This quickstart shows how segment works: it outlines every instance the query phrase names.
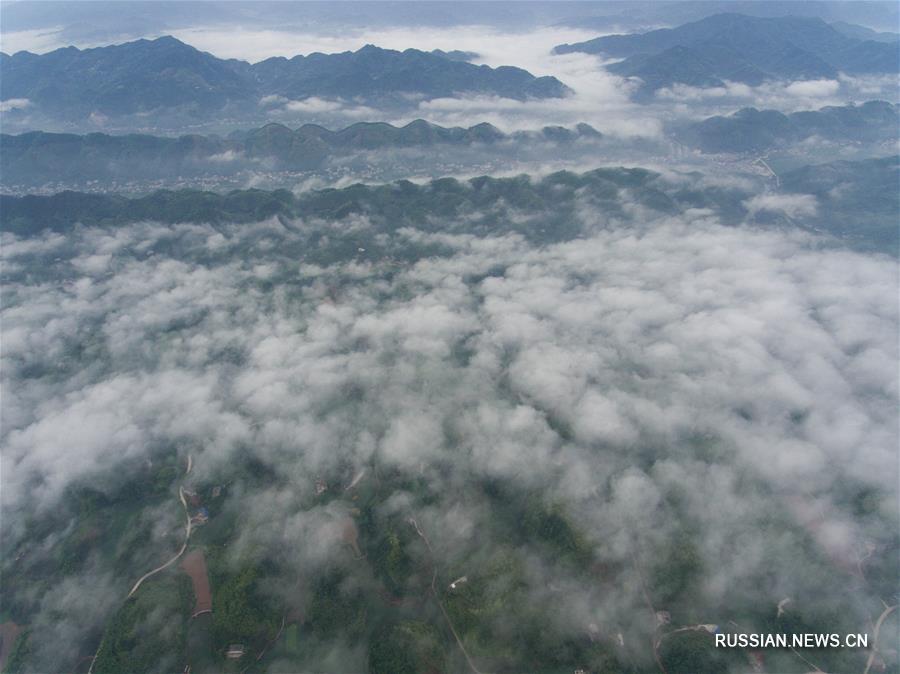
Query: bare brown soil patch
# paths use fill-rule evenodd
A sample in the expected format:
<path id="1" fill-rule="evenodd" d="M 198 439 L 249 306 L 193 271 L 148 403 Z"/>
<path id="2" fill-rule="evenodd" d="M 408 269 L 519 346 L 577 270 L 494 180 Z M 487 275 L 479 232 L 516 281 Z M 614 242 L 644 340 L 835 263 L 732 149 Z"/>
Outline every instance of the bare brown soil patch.
<path id="1" fill-rule="evenodd" d="M 195 550 L 184 557 L 180 565 L 190 577 L 192 581 L 195 598 L 195 604 L 192 617 L 212 611 L 212 599 L 205 557 L 202 550 Z"/>
<path id="2" fill-rule="evenodd" d="M 12 652 L 15 642 L 23 628 L 13 622 L 10 621 L 0 624 L 0 672 L 4 668 L 7 660 Z"/>

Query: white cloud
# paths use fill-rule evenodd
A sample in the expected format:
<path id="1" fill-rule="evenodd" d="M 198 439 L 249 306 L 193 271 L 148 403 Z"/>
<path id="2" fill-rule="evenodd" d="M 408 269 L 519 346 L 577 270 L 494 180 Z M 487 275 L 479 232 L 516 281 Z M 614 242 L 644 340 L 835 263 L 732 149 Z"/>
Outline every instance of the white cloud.
<path id="1" fill-rule="evenodd" d="M 299 100 L 289 100 L 285 102 L 281 110 L 282 113 L 297 113 L 311 115 L 333 114 L 356 119 L 377 119 L 380 114 L 377 110 L 361 104 L 342 100 L 331 100 L 313 96 Z"/>
<path id="2" fill-rule="evenodd" d="M 792 218 L 813 216 L 817 213 L 818 207 L 817 199 L 814 195 L 802 194 L 763 194 L 752 197 L 742 203 L 752 215 L 761 211 L 781 212 Z"/>
<path id="3" fill-rule="evenodd" d="M 310 97 L 302 100 L 292 100 L 288 101 L 283 105 L 286 109 L 292 112 L 320 113 L 327 112 L 333 112 L 339 110 L 343 107 L 342 103 L 336 101 L 323 99 L 318 97 Z"/>
<path id="4" fill-rule="evenodd" d="M 756 86 L 735 82 L 726 82 L 724 87 L 700 88 L 679 84 L 656 91 L 657 101 L 665 107 L 672 106 L 668 111 L 679 116 L 694 118 L 709 116 L 713 114 L 730 114 L 736 107 L 751 106 L 763 109 L 774 109 L 787 113 L 800 110 L 815 109 L 829 105 L 842 106 L 851 101 L 862 102 L 876 98 L 891 100 L 896 99 L 897 81 L 882 77 L 859 78 L 842 75 L 836 80 L 823 79 L 815 80 L 770 80 Z"/>
<path id="5" fill-rule="evenodd" d="M 635 207 L 636 219 L 611 227 L 608 215 L 583 204 L 580 239 L 533 244 L 520 234 L 475 236 L 464 221 L 431 221 L 429 230 L 382 231 L 365 219 L 207 226 L 140 223 L 113 229 L 83 228 L 27 239 L 5 236 L 1 254 L 8 275 L 2 312 L 3 527 L 14 530 L 31 514 L 54 508 L 67 485 L 80 482 L 102 488 L 163 446 L 193 453 L 197 476 L 229 474 L 236 460 L 251 456 L 272 473 L 272 486 L 234 485 L 227 499 L 247 524 L 230 554 L 269 554 L 304 571 L 339 558 L 349 505 L 308 505 L 318 475 L 336 490 L 362 467 L 398 470 L 437 494 L 435 503 L 421 504 L 403 487 L 376 509 L 376 518 L 417 508 L 416 515 L 434 536 L 444 564 L 476 568 L 479 559 L 503 549 L 481 486 L 485 480 L 537 492 L 566 511 L 615 576 L 603 588 L 560 570 L 526 545 L 515 552 L 529 568 L 528 595 L 554 625 L 580 634 L 589 620 L 619 625 L 636 641 L 645 628 L 634 624 L 644 602 L 632 555 L 650 566 L 692 527 L 690 539 L 705 567 L 697 600 L 705 607 L 731 605 L 736 593 L 753 593 L 756 603 L 816 592 L 857 541 L 886 538 L 896 521 L 898 375 L 898 354 L 897 261 L 825 246 L 809 234 L 722 226 L 708 209 L 670 217 Z M 402 260 L 315 257 L 341 234 L 377 236 L 392 254 L 410 254 Z M 835 491 L 860 487 L 880 506 L 877 518 L 856 518 Z M 557 578 L 567 615 L 555 617 L 544 578 Z M 767 200 L 759 208 L 811 209 L 809 202 Z M 841 587 L 830 586 L 826 599 L 852 612 Z M 852 603 L 873 598 L 855 586 Z M 777 522 L 777 536 L 759 522 Z"/>
<path id="6" fill-rule="evenodd" d="M 29 108 L 32 104 L 31 101 L 25 98 L 17 98 L 13 99 L 7 99 L 0 102 L 0 113 L 15 110 L 20 110 Z"/>
<path id="7" fill-rule="evenodd" d="M 822 98 L 832 96 L 838 93 L 841 84 L 835 80 L 820 79 L 814 80 L 796 81 L 792 82 L 785 87 L 785 91 L 788 95 L 806 98 Z"/>

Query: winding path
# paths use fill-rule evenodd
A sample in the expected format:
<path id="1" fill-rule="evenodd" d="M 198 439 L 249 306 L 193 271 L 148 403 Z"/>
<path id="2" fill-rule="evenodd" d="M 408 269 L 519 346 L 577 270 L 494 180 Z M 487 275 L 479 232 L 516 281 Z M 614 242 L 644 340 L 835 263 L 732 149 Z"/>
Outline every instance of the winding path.
<path id="1" fill-rule="evenodd" d="M 125 599 L 130 598 L 139 588 L 144 581 L 172 564 L 182 556 L 186 549 L 192 529 L 191 520 L 190 516 L 187 510 L 187 503 L 184 494 L 183 487 L 179 485 L 179 497 L 184 509 L 186 520 L 184 541 L 180 550 L 176 555 L 162 565 L 148 572 L 137 581 Z"/>
<path id="2" fill-rule="evenodd" d="M 433 571 L 433 573 L 430 590 L 447 623 L 447 624 L 468 664 L 474 674 L 482 674 L 477 668 L 464 646 L 462 641 L 455 629 L 449 615 L 443 606 L 439 598 L 436 587 L 437 569 L 434 559 L 434 553 L 427 538 L 420 528 L 415 518 L 409 517 L 408 521 L 415 529 L 417 533 L 422 539 L 428 550 Z"/>
<path id="3" fill-rule="evenodd" d="M 645 579 L 640 567 L 634 548 L 636 545 L 633 541 L 632 546 L 631 555 L 635 571 L 639 579 L 644 599 L 651 613 L 654 626 L 654 633 L 651 642 L 654 659 L 660 671 L 664 674 L 669 674 L 663 663 L 660 655 L 659 650 L 662 639 L 659 635 L 659 627 L 657 617 L 657 611 L 652 602 Z"/>
<path id="4" fill-rule="evenodd" d="M 160 566 L 147 573 L 138 580 L 126 597 L 126 600 L 134 595 L 144 581 L 152 576 L 168 567 L 180 558 L 186 549 L 192 529 L 190 516 L 188 512 L 186 499 L 184 495 L 184 490 L 183 485 L 179 485 L 179 498 L 185 514 L 186 519 L 185 534 L 184 541 L 180 550 L 175 556 Z M 93 669 L 102 646 L 102 639 L 92 659 L 88 674 L 93 674 Z M 185 472 L 185 476 L 190 473 L 192 466 L 192 455 L 188 455 L 187 466 Z"/>
<path id="5" fill-rule="evenodd" d="M 863 674 L 868 674 L 871 668 L 879 648 L 877 648 L 880 630 L 884 621 L 890 613 L 897 609 L 897 605 L 896 604 L 892 606 L 887 606 L 878 619 L 874 629 L 873 640 L 873 644 Z"/>

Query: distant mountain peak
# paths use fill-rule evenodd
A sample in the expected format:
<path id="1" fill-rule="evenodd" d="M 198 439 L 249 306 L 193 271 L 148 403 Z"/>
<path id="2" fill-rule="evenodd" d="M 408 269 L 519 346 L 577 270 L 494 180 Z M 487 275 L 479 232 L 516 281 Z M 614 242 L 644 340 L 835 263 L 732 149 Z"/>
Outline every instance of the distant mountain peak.
<path id="1" fill-rule="evenodd" d="M 188 46 L 187 44 L 171 35 L 164 35 L 148 41 L 153 43 L 162 45 L 171 44 L 177 45 Z"/>
<path id="2" fill-rule="evenodd" d="M 271 58 L 252 64 L 238 59 L 220 59 L 168 35 L 84 50 L 73 48 L 40 55 L 22 53 L 0 59 L 4 97 L 30 100 L 35 114 L 67 120 L 85 120 L 94 112 L 108 117 L 157 114 L 196 115 L 229 109 L 230 114 L 254 115 L 258 110 L 258 102 L 265 97 L 300 100 L 312 97 L 366 101 L 382 107 L 409 108 L 412 93 L 418 100 L 451 97 L 461 94 L 485 94 L 514 99 L 565 97 L 571 91 L 554 77 L 536 77 L 521 68 L 477 66 L 462 59 L 414 49 L 402 52 L 367 44 L 354 52 Z"/>
<path id="3" fill-rule="evenodd" d="M 586 52 L 624 59 L 607 67 L 611 72 L 641 80 L 638 96 L 652 96 L 656 90 L 679 84 L 698 87 L 719 86 L 726 80 L 756 85 L 767 79 L 799 80 L 833 78 L 842 72 L 850 74 L 895 74 L 900 72 L 900 56 L 895 44 L 861 40 L 838 31 L 820 18 L 799 16 L 759 17 L 733 13 L 719 13 L 676 27 L 625 35 L 610 35 L 575 44 L 558 45 L 554 53 Z"/>

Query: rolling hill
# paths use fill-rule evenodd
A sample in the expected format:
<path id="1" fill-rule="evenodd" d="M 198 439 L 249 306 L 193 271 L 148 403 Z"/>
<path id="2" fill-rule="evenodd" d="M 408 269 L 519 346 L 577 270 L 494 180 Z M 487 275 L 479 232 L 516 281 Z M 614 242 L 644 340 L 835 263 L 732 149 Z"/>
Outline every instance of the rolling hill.
<path id="1" fill-rule="evenodd" d="M 753 193 L 737 186 L 705 186 L 700 172 L 671 181 L 657 172 L 639 168 L 603 168 L 584 173 L 558 172 L 538 179 L 525 175 L 509 178 L 478 177 L 465 181 L 445 177 L 422 185 L 403 180 L 381 185 L 355 184 L 345 188 L 317 190 L 296 194 L 287 190 L 236 190 L 226 193 L 197 190 L 162 190 L 140 197 L 67 191 L 47 196 L 13 196 L 0 194 L 0 230 L 28 237 L 45 230 L 68 231 L 77 224 L 113 226 L 139 221 L 232 223 L 253 222 L 272 217 L 340 219 L 360 214 L 369 218 L 375 231 L 392 231 L 407 226 L 429 229 L 446 227 L 446 222 L 458 222 L 461 231 L 495 235 L 514 230 L 536 241 L 563 240 L 576 235 L 581 226 L 575 213 L 587 202 L 626 223 L 631 218 L 621 197 L 622 190 L 648 211 L 674 215 L 686 209 L 711 209 L 725 223 L 739 225 L 751 216 L 746 203 Z M 813 214 L 793 218 L 752 216 L 757 223 L 827 232 L 853 247 L 898 255 L 897 220 L 900 210 L 894 189 L 897 183 L 898 156 L 859 161 L 844 161 L 803 167 L 782 175 L 781 193 L 792 196 L 802 194 L 815 196 L 818 207 Z M 510 212 L 542 214 L 542 218 L 501 218 Z M 466 213 L 489 212 L 490 216 L 473 225 Z M 368 240 L 366 248 L 377 244 Z"/>
<path id="2" fill-rule="evenodd" d="M 0 134 L 0 182 L 4 185 L 41 185 L 48 182 L 70 182 L 154 179 L 175 176 L 221 175 L 243 170 L 304 171 L 320 167 L 328 158 L 369 151 L 442 146 L 471 147 L 482 145 L 548 143 L 557 145 L 601 138 L 602 134 L 584 123 L 572 128 L 546 127 L 538 131 L 506 134 L 490 124 L 483 123 L 467 128 L 438 126 L 419 119 L 401 127 L 383 123 L 359 123 L 334 131 L 318 125 L 306 124 L 293 130 L 281 124 L 271 123 L 260 128 L 232 133 L 226 138 L 213 135 L 185 135 L 175 138 L 140 134 L 112 135 L 97 133 L 81 135 L 35 131 L 17 135 Z"/>

